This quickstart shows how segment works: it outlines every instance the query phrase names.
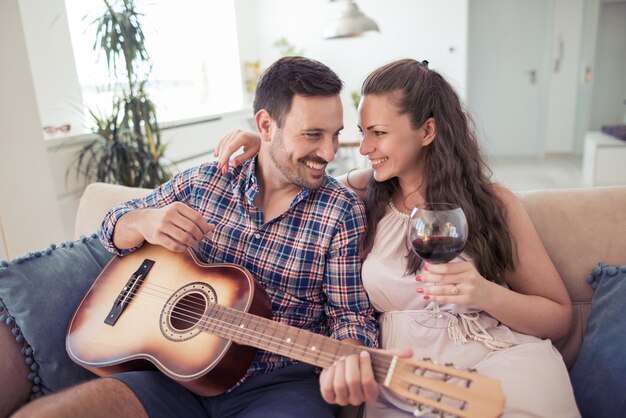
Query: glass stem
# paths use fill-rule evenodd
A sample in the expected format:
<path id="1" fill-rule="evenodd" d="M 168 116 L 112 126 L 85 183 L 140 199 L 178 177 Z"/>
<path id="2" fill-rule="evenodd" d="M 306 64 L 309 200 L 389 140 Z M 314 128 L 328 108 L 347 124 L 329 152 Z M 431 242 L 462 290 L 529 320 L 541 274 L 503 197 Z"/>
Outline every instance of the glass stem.
<path id="1" fill-rule="evenodd" d="M 443 316 L 440 311 L 438 302 L 434 302 L 434 304 L 432 312 L 432 316 L 435 318 L 442 318 Z"/>

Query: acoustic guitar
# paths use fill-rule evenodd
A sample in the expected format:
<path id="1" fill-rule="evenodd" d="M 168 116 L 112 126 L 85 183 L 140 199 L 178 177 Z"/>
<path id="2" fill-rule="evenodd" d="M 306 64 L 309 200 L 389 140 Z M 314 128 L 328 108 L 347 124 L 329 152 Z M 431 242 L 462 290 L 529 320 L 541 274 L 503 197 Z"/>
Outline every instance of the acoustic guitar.
<path id="1" fill-rule="evenodd" d="M 157 369 L 198 395 L 209 396 L 220 394 L 236 383 L 244 375 L 258 348 L 324 368 L 330 366 L 338 357 L 359 353 L 363 348 L 271 320 L 271 305 L 263 289 L 246 269 L 233 264 L 207 264 L 199 261 L 193 252 L 173 253 L 160 246 L 144 244 L 140 249 L 126 256 L 113 258 L 100 274 L 81 302 L 70 323 L 66 340 L 67 353 L 76 363 L 101 376 L 132 370 Z M 473 372 L 422 360 L 398 358 L 373 349 L 367 349 L 371 355 L 376 380 L 415 406 L 459 417 L 478 418 L 498 417 L 502 412 L 504 399 L 499 382 Z"/>

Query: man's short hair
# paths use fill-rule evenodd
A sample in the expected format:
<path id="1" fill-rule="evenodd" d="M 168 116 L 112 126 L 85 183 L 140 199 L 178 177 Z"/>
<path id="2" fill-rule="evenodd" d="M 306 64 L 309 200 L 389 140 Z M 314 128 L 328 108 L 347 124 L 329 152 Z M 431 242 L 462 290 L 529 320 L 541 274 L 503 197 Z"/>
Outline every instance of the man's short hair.
<path id="1" fill-rule="evenodd" d="M 268 67 L 261 76 L 257 85 L 253 107 L 255 115 L 260 109 L 266 109 L 272 118 L 277 121 L 278 127 L 282 126 L 284 116 L 289 112 L 294 95 L 309 96 L 335 96 L 340 94 L 343 84 L 339 77 L 327 66 L 315 60 L 307 58 L 290 56 L 281 58 Z"/>

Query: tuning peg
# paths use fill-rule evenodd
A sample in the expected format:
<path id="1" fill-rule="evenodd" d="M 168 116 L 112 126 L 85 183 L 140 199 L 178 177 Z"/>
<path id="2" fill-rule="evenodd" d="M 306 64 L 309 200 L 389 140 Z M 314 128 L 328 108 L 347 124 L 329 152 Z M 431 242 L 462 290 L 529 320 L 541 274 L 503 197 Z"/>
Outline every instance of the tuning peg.
<path id="1" fill-rule="evenodd" d="M 422 404 L 419 404 L 417 408 L 414 409 L 413 414 L 416 417 L 422 417 L 433 412 L 434 412 L 433 409 Z"/>
<path id="2" fill-rule="evenodd" d="M 422 417 L 426 415 L 434 414 L 435 417 L 443 418 L 447 415 L 451 417 L 455 417 L 455 415 L 447 414 L 443 411 L 434 408 L 423 404 L 418 404 L 417 408 L 414 408 L 413 415 L 417 417 Z"/>

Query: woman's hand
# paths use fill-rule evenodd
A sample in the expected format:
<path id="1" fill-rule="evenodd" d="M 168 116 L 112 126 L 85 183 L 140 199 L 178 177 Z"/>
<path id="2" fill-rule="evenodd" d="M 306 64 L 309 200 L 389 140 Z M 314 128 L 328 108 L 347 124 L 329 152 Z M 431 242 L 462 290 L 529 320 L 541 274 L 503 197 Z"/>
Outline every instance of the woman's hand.
<path id="1" fill-rule="evenodd" d="M 424 298 L 443 304 L 453 304 L 462 305 L 474 309 L 484 310 L 491 295 L 491 290 L 495 284 L 485 279 L 477 270 L 473 263 L 465 261 L 442 264 L 433 264 L 425 263 L 422 270 L 415 280 L 419 283 L 428 283 L 433 285 L 428 285 L 418 288 L 417 292 L 423 295 Z"/>
<path id="2" fill-rule="evenodd" d="M 228 171 L 228 162 L 231 156 L 241 148 L 243 148 L 243 152 L 231 161 L 235 167 L 243 162 L 254 157 L 258 152 L 260 148 L 261 140 L 258 134 L 250 132 L 245 132 L 240 130 L 236 130 L 229 133 L 219 140 L 213 156 L 218 158 L 218 168 L 224 173 Z"/>

